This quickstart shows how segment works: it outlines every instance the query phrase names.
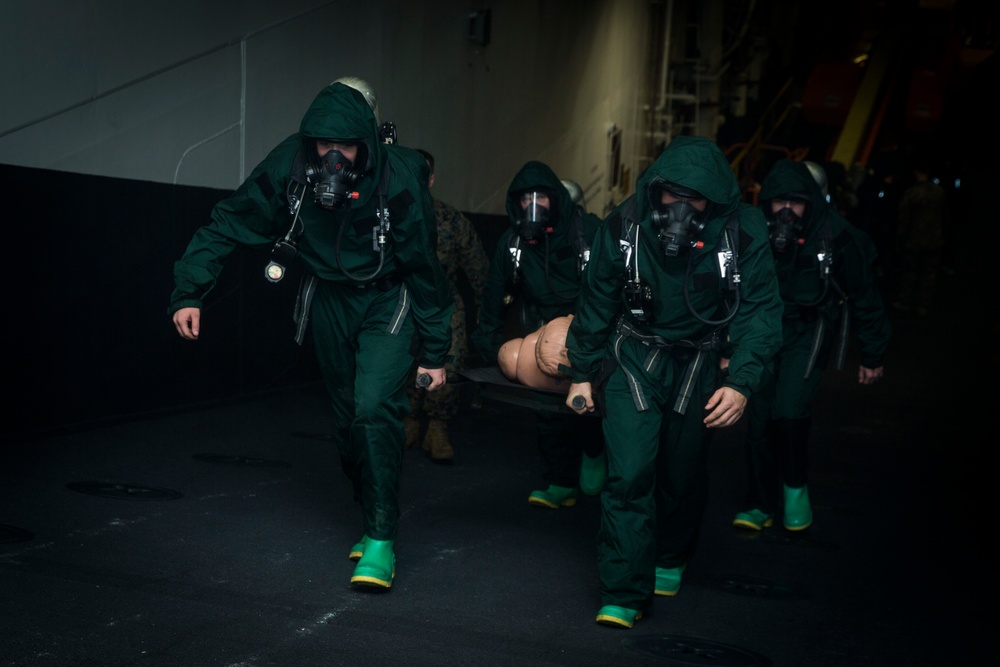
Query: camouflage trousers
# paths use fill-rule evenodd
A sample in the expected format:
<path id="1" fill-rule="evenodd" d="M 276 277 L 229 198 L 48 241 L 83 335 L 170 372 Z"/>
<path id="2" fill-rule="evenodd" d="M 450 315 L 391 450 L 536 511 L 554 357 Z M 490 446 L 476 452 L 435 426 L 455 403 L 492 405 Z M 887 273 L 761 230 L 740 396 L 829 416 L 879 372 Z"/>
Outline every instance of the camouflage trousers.
<path id="1" fill-rule="evenodd" d="M 424 416 L 433 419 L 449 420 L 457 414 L 459 406 L 459 398 L 456 385 L 454 383 L 454 371 L 463 367 L 463 360 L 468 356 L 468 340 L 465 308 L 456 306 L 451 322 L 452 329 L 451 362 L 447 363 L 448 383 L 443 387 L 433 392 L 428 392 L 415 386 L 416 367 L 412 370 L 406 386 L 410 405 L 410 416 L 419 419 Z"/>

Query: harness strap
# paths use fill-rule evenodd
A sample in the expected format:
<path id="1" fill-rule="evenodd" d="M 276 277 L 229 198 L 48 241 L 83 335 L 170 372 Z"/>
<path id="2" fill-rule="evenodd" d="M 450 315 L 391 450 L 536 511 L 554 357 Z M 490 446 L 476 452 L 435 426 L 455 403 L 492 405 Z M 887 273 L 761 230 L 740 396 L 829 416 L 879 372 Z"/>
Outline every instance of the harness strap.
<path id="1" fill-rule="evenodd" d="M 681 389 L 673 407 L 674 412 L 684 415 L 695 387 L 695 382 L 703 366 L 706 352 L 719 349 L 721 343 L 719 330 L 714 330 L 701 340 L 696 342 L 687 340 L 669 341 L 660 336 L 643 332 L 622 316 L 618 319 L 613 347 L 616 359 L 622 367 L 627 377 L 635 406 L 639 413 L 649 408 L 640 383 L 620 360 L 620 345 L 625 338 L 632 338 L 651 349 L 644 360 L 643 369 L 647 372 L 652 372 L 658 364 L 663 352 L 678 348 L 696 349 L 696 353 L 688 364 Z"/>
<path id="2" fill-rule="evenodd" d="M 299 346 L 303 344 L 307 330 L 312 303 L 319 280 L 314 274 L 308 274 L 302 278 L 294 309 L 293 320 L 297 326 L 294 339 Z M 403 284 L 399 292 L 399 297 L 394 312 L 386 329 L 387 333 L 398 334 L 406 317 L 410 310 L 412 304 L 407 287 Z M 362 289 L 374 288 L 381 292 L 388 291 L 401 284 L 402 280 L 398 273 L 391 273 L 377 280 L 367 283 L 354 285 L 355 288 Z"/>
<path id="3" fill-rule="evenodd" d="M 834 357 L 836 370 L 841 371 L 845 366 L 851 315 L 846 296 L 840 303 L 841 313 L 836 348 Z M 812 345 L 805 369 L 803 379 L 808 379 L 814 367 L 825 336 L 825 321 L 823 313 L 818 313 Z"/>
<path id="4" fill-rule="evenodd" d="M 838 343 L 835 356 L 835 367 L 838 371 L 843 370 L 846 360 L 849 333 L 850 327 L 851 313 L 846 296 L 844 297 L 841 307 L 841 319 L 839 333 Z"/>
<path id="5" fill-rule="evenodd" d="M 806 365 L 803 379 L 808 379 L 814 366 L 824 338 L 825 328 L 825 321 L 821 314 L 817 320 L 809 356 Z"/>
<path id="6" fill-rule="evenodd" d="M 642 412 L 648 409 L 648 405 L 641 385 L 637 380 L 628 367 L 621 363 L 620 352 L 621 345 L 626 336 L 619 332 L 613 341 L 613 350 L 615 358 L 625 374 L 635 407 L 638 412 Z"/>
<path id="7" fill-rule="evenodd" d="M 305 338 L 312 303 L 318 279 L 315 275 L 307 274 L 302 279 L 297 297 L 293 314 L 293 320 L 296 324 L 296 331 L 294 339 L 297 344 L 301 346 Z"/>
<path id="8" fill-rule="evenodd" d="M 388 326 L 386 332 L 394 335 L 398 334 L 406 317 L 410 310 L 411 306 L 408 289 L 404 283 L 399 291 L 399 295 L 396 308 Z"/>

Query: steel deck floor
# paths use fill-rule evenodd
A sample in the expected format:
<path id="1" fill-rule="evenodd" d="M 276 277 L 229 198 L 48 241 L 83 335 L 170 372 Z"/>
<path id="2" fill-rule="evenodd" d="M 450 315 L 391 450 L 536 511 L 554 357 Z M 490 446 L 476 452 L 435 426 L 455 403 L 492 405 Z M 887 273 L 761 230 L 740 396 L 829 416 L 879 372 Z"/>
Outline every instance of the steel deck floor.
<path id="1" fill-rule="evenodd" d="M 967 385 L 984 367 L 958 367 L 941 350 L 962 304 L 923 319 L 895 317 L 896 336 L 885 382 L 870 388 L 856 384 L 856 363 L 826 376 L 812 431 L 810 488 L 816 523 L 798 535 L 774 527 L 757 534 L 730 526 L 745 488 L 738 426 L 718 434 L 711 449 L 711 493 L 699 549 L 675 598 L 655 598 L 648 615 L 627 632 L 595 624 L 599 595 L 595 552 L 599 499 L 584 495 L 575 507 L 553 511 L 530 507 L 526 496 L 540 481 L 528 409 L 491 398 L 462 411 L 450 431 L 458 455 L 452 466 L 434 464 L 420 449 L 405 452 L 396 583 L 382 594 L 351 589 L 348 549 L 360 536 L 360 516 L 329 440 L 328 410 L 320 388 L 309 387 L 240 404 L 65 434 L 7 447 L 0 477 L 0 592 L 3 615 L 0 666 L 130 665 L 240 667 L 331 665 L 689 666 L 981 665 L 993 652 L 997 578 L 982 517 L 991 480 L 980 428 L 990 432 L 985 396 Z M 987 351 L 986 378 L 995 377 L 996 355 Z"/>

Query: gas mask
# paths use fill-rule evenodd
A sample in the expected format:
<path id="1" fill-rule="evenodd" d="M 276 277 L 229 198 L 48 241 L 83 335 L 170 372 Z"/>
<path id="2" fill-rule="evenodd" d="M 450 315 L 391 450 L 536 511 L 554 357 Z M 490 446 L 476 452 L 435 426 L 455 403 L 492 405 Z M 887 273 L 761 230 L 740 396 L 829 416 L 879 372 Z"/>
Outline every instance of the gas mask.
<path id="1" fill-rule="evenodd" d="M 666 256 L 670 257 L 678 255 L 682 249 L 695 247 L 700 243 L 697 239 L 697 234 L 704 228 L 704 223 L 696 219 L 698 212 L 689 201 L 678 201 L 668 204 L 660 204 L 654 207 L 651 217 L 653 224 L 659 228 L 659 237 L 661 248 Z"/>
<path id="2" fill-rule="evenodd" d="M 315 202 L 321 207 L 327 209 L 341 208 L 349 199 L 357 199 L 359 195 L 354 189 L 360 178 L 360 174 L 353 169 L 353 163 L 349 160 L 339 151 L 331 150 L 319 158 L 319 167 L 312 165 L 306 166 L 306 173 L 310 182 L 314 184 Z"/>
<path id="3" fill-rule="evenodd" d="M 689 200 L 705 199 L 704 195 L 688 187 L 670 182 L 661 181 L 652 183 L 647 190 L 651 209 L 651 221 L 659 230 L 658 234 L 661 248 L 667 257 L 677 256 L 682 250 L 701 246 L 701 242 L 697 239 L 697 235 L 704 228 L 706 215 L 696 210 Z M 679 200 L 663 204 L 664 192 Z"/>
<path id="4" fill-rule="evenodd" d="M 522 194 L 519 199 L 519 204 L 522 208 L 519 216 L 515 222 L 515 227 L 521 239 L 527 243 L 536 243 L 547 233 L 551 232 L 553 220 L 550 211 L 552 200 L 549 194 L 543 191 L 530 191 Z M 546 204 L 540 203 L 540 199 L 546 200 Z"/>
<path id="5" fill-rule="evenodd" d="M 768 221 L 770 240 L 775 251 L 782 252 L 790 245 L 798 244 L 804 221 L 787 206 L 773 214 L 773 219 Z"/>

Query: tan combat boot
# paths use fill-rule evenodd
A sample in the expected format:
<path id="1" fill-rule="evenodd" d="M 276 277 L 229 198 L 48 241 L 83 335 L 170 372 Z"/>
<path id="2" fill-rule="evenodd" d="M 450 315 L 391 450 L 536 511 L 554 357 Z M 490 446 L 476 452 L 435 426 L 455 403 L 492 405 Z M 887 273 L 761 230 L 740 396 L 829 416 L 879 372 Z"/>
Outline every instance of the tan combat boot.
<path id="1" fill-rule="evenodd" d="M 406 436 L 405 448 L 409 449 L 419 443 L 420 439 L 420 422 L 416 419 L 410 416 L 404 417 L 404 424 Z"/>
<path id="2" fill-rule="evenodd" d="M 454 451 L 449 441 L 447 431 L 447 421 L 440 419 L 430 419 L 429 422 L 423 445 L 423 449 L 429 452 L 432 460 L 440 462 L 451 462 L 454 456 Z"/>

